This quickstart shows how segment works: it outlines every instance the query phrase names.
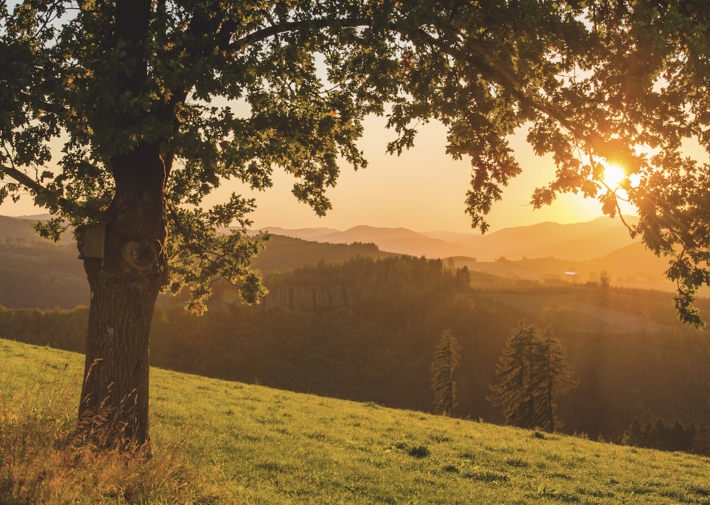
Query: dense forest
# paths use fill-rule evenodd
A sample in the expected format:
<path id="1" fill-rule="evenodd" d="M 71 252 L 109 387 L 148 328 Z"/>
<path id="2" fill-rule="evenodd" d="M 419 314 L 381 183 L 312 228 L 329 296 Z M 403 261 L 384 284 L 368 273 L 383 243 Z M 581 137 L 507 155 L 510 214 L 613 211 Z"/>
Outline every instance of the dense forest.
<path id="1" fill-rule="evenodd" d="M 627 425 L 635 415 L 646 421 L 657 417 L 699 424 L 710 419 L 710 347 L 705 333 L 682 327 L 675 319 L 669 293 L 603 287 L 593 283 L 583 286 L 512 284 L 503 289 L 472 290 L 445 261 L 391 255 L 379 258 L 361 256 L 337 263 L 321 262 L 284 272 L 273 269 L 265 274 L 265 282 L 270 292 L 260 305 L 241 306 L 233 286 L 218 282 L 206 316 L 196 317 L 185 312 L 179 300 L 157 307 L 152 329 L 151 356 L 153 365 L 207 376 L 263 384 L 284 389 L 432 412 L 434 399 L 430 387 L 431 355 L 443 331 L 450 329 L 463 349 L 456 376 L 459 404 L 456 415 L 500 423 L 504 416 L 485 399 L 496 380 L 496 364 L 508 338 L 519 321 L 552 327 L 566 349 L 571 370 L 579 385 L 560 399 L 558 413 L 566 431 L 606 436 L 615 419 Z M 82 351 L 88 310 L 80 307 L 73 310 L 0 310 L 0 337 Z"/>
<path id="2" fill-rule="evenodd" d="M 706 456 L 710 456 L 710 423 L 704 422 L 699 425 L 692 423 L 685 425 L 677 420 L 672 424 L 660 418 L 643 423 L 638 417 L 634 417 L 626 429 L 616 420 L 610 427 L 607 434 L 607 440 L 618 445 L 625 445 L 667 451 L 679 451 Z"/>
<path id="3" fill-rule="evenodd" d="M 79 305 L 88 305 L 90 294 L 82 263 L 77 261 L 78 253 L 75 243 L 71 242 L 55 245 L 36 236 L 31 236 L 32 230 L 24 220 L 10 220 L 0 215 L 0 231 L 17 234 L 0 236 L 0 305 L 8 308 L 71 309 Z M 327 244 L 273 235 L 255 262 L 255 267 L 265 272 L 276 270 L 284 271 L 303 266 L 315 266 L 322 261 L 329 263 L 342 262 L 357 256 L 380 258 L 392 257 L 397 255 L 380 251 L 376 245 L 359 243 L 347 244 Z M 176 303 L 174 299 L 162 295 L 159 304 Z M 8 221 L 14 227 L 8 228 Z M 18 223 L 23 226 L 18 229 Z"/>

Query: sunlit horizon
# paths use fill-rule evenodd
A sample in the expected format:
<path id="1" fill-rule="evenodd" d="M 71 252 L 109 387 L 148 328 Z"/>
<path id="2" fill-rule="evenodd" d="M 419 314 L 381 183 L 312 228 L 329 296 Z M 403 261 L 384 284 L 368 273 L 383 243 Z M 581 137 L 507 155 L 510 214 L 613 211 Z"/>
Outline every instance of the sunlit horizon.
<path id="1" fill-rule="evenodd" d="M 419 134 L 415 140 L 415 147 L 398 157 L 385 154 L 386 143 L 396 135 L 385 128 L 386 118 L 371 116 L 365 119 L 365 132 L 359 144 L 370 164 L 366 169 L 355 172 L 343 161 L 337 186 L 326 191 L 334 207 L 320 219 L 310 207 L 297 201 L 291 193 L 294 177 L 275 168 L 273 176 L 273 187 L 263 192 L 253 191 L 239 182 L 226 181 L 205 200 L 210 206 L 225 201 L 232 192 L 256 199 L 257 210 L 249 216 L 254 223 L 252 228 L 278 227 L 290 229 L 326 227 L 342 231 L 360 225 L 386 228 L 406 228 L 417 232 L 446 231 L 479 235 L 480 231 L 472 229 L 470 217 L 465 214 L 464 198 L 470 186 L 471 165 L 467 160 L 455 161 L 445 154 L 446 128 L 436 121 L 419 127 Z M 524 171 L 504 188 L 502 201 L 496 202 L 487 218 L 490 233 L 501 229 L 550 222 L 565 224 L 590 221 L 602 216 L 601 205 L 597 200 L 570 193 L 559 195 L 552 205 L 534 211 L 530 202 L 534 189 L 546 185 L 554 179 L 556 170 L 552 157 L 536 157 L 526 141 L 527 128 L 521 128 L 508 139 Z M 17 205 L 8 200 L 0 206 L 0 215 L 17 216 L 43 214 L 46 210 L 32 205 L 28 194 Z M 636 215 L 635 209 L 622 201 L 621 209 L 624 215 Z"/>

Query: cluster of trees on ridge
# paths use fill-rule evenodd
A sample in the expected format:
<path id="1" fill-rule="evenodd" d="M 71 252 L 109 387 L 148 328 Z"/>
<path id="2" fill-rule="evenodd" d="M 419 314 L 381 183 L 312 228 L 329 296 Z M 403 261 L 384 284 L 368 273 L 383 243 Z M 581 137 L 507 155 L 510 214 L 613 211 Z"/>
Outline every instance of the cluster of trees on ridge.
<path id="1" fill-rule="evenodd" d="M 606 438 L 599 438 L 616 444 L 667 451 L 680 451 L 710 457 L 710 423 L 704 422 L 698 425 L 691 423 L 684 426 L 679 420 L 670 423 L 661 418 L 648 420 L 645 423 L 635 416 L 625 430 L 620 422 L 616 421 L 609 427 Z"/>
<path id="2" fill-rule="evenodd" d="M 90 291 L 82 263 L 77 260 L 78 254 L 76 243 L 55 245 L 38 237 L 12 236 L 7 235 L 0 242 L 0 305 L 10 308 L 72 309 L 78 305 L 88 305 L 90 301 Z M 272 235 L 266 247 L 256 259 L 255 266 L 265 272 L 276 270 L 284 271 L 302 266 L 315 266 L 320 262 L 342 262 L 357 256 L 380 258 L 398 256 L 381 250 L 373 243 L 328 244 L 276 235 Z M 158 304 L 184 303 L 190 293 L 186 290 L 177 297 L 160 295 Z M 32 232 L 25 220 L 7 218 L 1 223 L 0 233 L 11 231 L 7 229 L 7 222 L 18 221 Z M 229 285 L 222 282 L 220 293 Z"/>

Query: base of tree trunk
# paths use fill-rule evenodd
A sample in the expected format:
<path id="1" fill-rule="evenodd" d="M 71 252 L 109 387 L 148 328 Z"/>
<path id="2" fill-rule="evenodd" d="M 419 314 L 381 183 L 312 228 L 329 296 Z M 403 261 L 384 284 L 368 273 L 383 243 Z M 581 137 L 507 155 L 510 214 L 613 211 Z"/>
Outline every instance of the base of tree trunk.
<path id="1" fill-rule="evenodd" d="M 106 253 L 103 259 L 84 258 L 84 265 L 91 290 L 91 299 L 87 340 L 84 383 L 82 388 L 77 435 L 100 445 L 142 446 L 150 442 L 148 419 L 149 405 L 149 331 L 158 294 L 167 277 L 167 268 L 163 251 L 165 235 L 159 238 L 147 238 L 131 237 L 118 231 L 109 224 L 106 228 Z"/>

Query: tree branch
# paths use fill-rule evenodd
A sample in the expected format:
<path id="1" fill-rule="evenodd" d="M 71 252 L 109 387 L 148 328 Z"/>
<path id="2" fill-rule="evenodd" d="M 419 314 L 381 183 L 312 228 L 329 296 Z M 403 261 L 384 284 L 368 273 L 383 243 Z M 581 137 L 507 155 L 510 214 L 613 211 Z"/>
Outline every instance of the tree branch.
<path id="1" fill-rule="evenodd" d="M 557 121 L 577 138 L 591 145 L 595 144 L 591 138 L 583 134 L 560 112 L 527 96 L 520 88 L 515 78 L 497 64 L 485 61 L 484 57 L 479 57 L 447 45 L 420 29 L 418 34 L 445 53 L 451 54 L 461 60 L 467 61 L 477 67 L 486 78 L 502 86 L 522 103 L 541 112 Z M 482 54 L 487 52 L 479 43 L 467 37 L 466 40 Z"/>
<path id="2" fill-rule="evenodd" d="M 56 202 L 59 207 L 67 212 L 71 211 L 73 206 L 70 201 L 62 197 L 57 197 L 50 191 L 24 173 L 12 167 L 8 167 L 4 165 L 0 165 L 0 171 L 9 176 L 20 184 L 40 195 L 48 195 L 52 199 L 56 198 Z"/>
<path id="3" fill-rule="evenodd" d="M 333 26 L 346 27 L 370 26 L 372 22 L 371 18 L 333 19 L 324 18 L 307 21 L 298 21 L 283 23 L 259 30 L 248 35 L 236 41 L 229 46 L 231 50 L 239 51 L 249 46 L 262 41 L 279 34 L 294 31 L 301 29 L 321 29 Z"/>

